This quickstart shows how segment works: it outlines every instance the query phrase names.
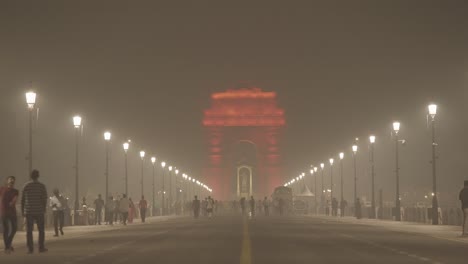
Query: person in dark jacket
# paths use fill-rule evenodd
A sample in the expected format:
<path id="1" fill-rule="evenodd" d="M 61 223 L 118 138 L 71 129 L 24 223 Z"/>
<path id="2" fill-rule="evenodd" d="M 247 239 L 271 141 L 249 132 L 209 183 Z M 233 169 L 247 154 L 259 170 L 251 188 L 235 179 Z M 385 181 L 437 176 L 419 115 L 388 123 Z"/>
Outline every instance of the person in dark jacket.
<path id="1" fill-rule="evenodd" d="M 45 246 L 45 233 L 44 228 L 45 220 L 44 216 L 46 212 L 47 202 L 48 200 L 46 188 L 44 184 L 38 181 L 39 177 L 39 170 L 33 170 L 31 174 L 31 180 L 24 185 L 22 195 L 21 203 L 21 207 L 22 215 L 26 218 L 27 240 L 28 253 L 31 254 L 34 252 L 33 241 L 33 227 L 35 222 L 38 228 L 39 236 L 39 252 L 41 253 L 49 251 Z"/>
<path id="2" fill-rule="evenodd" d="M 255 201 L 253 196 L 251 196 L 251 198 L 249 202 L 251 215 L 253 218 L 255 215 Z"/>
<path id="3" fill-rule="evenodd" d="M 460 191 L 459 198 L 461 202 L 464 218 L 463 223 L 462 236 L 467 237 L 468 235 L 468 181 L 467 179 L 464 183 L 464 188 Z"/>

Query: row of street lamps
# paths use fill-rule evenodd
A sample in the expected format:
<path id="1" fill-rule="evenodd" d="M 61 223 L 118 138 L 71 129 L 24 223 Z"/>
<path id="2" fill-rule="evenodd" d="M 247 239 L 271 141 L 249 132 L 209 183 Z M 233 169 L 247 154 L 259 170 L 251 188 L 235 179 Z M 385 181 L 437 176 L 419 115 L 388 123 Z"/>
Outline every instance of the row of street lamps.
<path id="1" fill-rule="evenodd" d="M 81 131 L 83 128 L 83 120 L 79 115 L 73 117 L 73 125 L 75 129 L 75 183 L 75 198 L 74 215 L 78 216 L 76 211 L 79 207 L 79 144 Z M 29 146 L 28 165 L 29 175 L 31 174 L 33 165 L 33 135 L 32 137 L 33 116 L 36 104 L 37 93 L 31 91 L 26 93 L 26 100 L 29 112 Z M 192 194 L 196 193 L 201 194 L 202 192 L 211 193 L 212 189 L 208 186 L 200 181 L 183 173 L 182 176 L 182 180 L 185 180 L 184 197 L 186 197 L 188 190 L 188 184 L 192 184 Z M 105 194 L 106 200 L 109 196 L 109 160 L 110 144 L 112 137 L 111 132 L 107 131 L 103 133 L 106 144 L 105 179 Z M 123 147 L 125 159 L 125 193 L 128 197 L 128 149 L 129 151 L 131 141 L 129 140 L 123 143 Z M 174 171 L 176 180 L 179 173 L 178 169 L 172 166 L 168 166 L 169 175 L 169 213 L 172 213 L 172 177 L 172 171 Z M 163 213 L 166 213 L 166 205 L 165 196 L 166 192 L 165 185 L 165 172 L 166 162 L 162 161 L 160 165 L 162 169 L 162 209 Z M 141 188 L 141 195 L 144 196 L 144 168 L 146 152 L 142 149 L 139 153 L 141 160 L 141 178 L 140 182 Z M 150 159 L 152 164 L 153 171 L 152 194 L 152 206 L 154 211 L 155 199 L 155 177 L 156 157 L 152 156 Z"/>
<path id="2" fill-rule="evenodd" d="M 437 104 L 430 104 L 428 107 L 428 114 L 431 118 L 432 146 L 432 158 L 431 162 L 432 166 L 432 183 L 433 187 L 432 196 L 432 224 L 436 225 L 439 223 L 438 210 L 437 188 L 436 167 L 436 149 L 437 145 L 435 137 L 435 119 L 437 112 Z M 405 143 L 405 140 L 399 138 L 399 134 L 401 126 L 401 122 L 395 121 L 392 125 L 392 130 L 395 141 L 395 174 L 396 182 L 395 205 L 395 221 L 401 221 L 401 209 L 400 186 L 399 180 L 400 176 L 399 157 L 399 145 Z M 376 135 L 369 135 L 370 151 L 371 183 L 371 213 L 370 218 L 376 218 L 375 212 L 376 207 L 375 198 L 375 174 L 374 151 L 374 145 L 376 141 Z M 354 201 L 356 204 L 357 198 L 357 175 L 356 156 L 358 149 L 357 143 L 352 146 L 354 173 Z M 343 166 L 344 152 L 339 153 L 341 180 L 341 202 L 344 202 L 343 191 Z M 329 158 L 330 170 L 330 176 L 331 186 L 330 191 L 332 199 L 333 197 L 333 170 L 334 158 Z M 285 188 L 297 183 L 305 177 L 305 172 L 284 184 Z M 325 164 L 321 162 L 320 167 L 322 171 L 322 191 L 321 202 L 323 207 L 323 200 L 324 186 L 323 173 Z M 317 177 L 315 177 L 315 189 L 314 193 L 315 205 L 317 208 L 317 199 L 315 194 L 317 193 Z M 312 175 L 317 174 L 318 168 L 313 166 L 309 173 Z"/>

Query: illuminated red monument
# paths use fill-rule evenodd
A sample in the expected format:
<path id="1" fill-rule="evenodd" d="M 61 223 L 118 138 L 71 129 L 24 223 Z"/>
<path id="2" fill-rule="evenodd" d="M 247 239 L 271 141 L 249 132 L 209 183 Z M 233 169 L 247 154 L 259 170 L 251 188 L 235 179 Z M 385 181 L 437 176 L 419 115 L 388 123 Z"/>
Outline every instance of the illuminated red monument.
<path id="1" fill-rule="evenodd" d="M 271 195 L 274 189 L 282 184 L 283 179 L 279 144 L 283 128 L 285 125 L 284 110 L 277 107 L 275 92 L 264 92 L 258 88 L 231 89 L 224 92 L 211 94 L 212 107 L 204 112 L 203 126 L 207 129 L 208 153 L 203 176 L 207 184 L 212 187 L 214 198 L 222 200 L 229 200 L 253 196 L 257 199 Z"/>

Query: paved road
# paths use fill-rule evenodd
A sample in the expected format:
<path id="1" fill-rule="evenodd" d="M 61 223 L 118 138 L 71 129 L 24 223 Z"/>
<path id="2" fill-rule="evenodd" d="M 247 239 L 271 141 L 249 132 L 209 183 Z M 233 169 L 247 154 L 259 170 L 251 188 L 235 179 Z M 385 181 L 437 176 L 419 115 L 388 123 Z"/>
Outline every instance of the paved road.
<path id="1" fill-rule="evenodd" d="M 219 216 L 212 219 L 204 219 L 178 218 L 167 221 L 128 226 L 123 229 L 89 233 L 71 238 L 65 238 L 47 243 L 50 252 L 43 254 L 26 255 L 24 247 L 18 247 L 14 255 L 0 255 L 0 263 L 56 263 L 69 264 L 92 263 L 112 264 L 123 263 L 204 263 L 228 264 L 299 263 L 468 263 L 468 244 L 440 239 L 422 235 L 396 232 L 373 226 L 349 224 L 309 217 L 267 218 L 244 219 L 240 217 Z"/>

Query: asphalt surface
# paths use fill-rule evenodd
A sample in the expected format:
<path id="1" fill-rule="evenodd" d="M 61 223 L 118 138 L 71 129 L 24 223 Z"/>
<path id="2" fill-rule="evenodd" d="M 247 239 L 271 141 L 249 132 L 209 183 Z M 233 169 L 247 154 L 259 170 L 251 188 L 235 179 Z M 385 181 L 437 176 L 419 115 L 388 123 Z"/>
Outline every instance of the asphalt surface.
<path id="1" fill-rule="evenodd" d="M 211 219 L 174 218 L 166 221 L 127 226 L 121 229 L 87 233 L 72 237 L 65 237 L 46 243 L 49 252 L 40 254 L 36 252 L 32 255 L 28 255 L 24 246 L 16 245 L 16 252 L 10 255 L 0 254 L 0 263 L 61 263 L 65 264 L 98 263 L 106 264 L 117 263 L 204 263 L 226 264 L 297 263 L 468 263 L 468 244 L 436 238 L 424 235 L 393 231 L 378 227 L 346 223 L 310 217 L 258 217 L 251 219 L 238 216 L 217 216 Z"/>

